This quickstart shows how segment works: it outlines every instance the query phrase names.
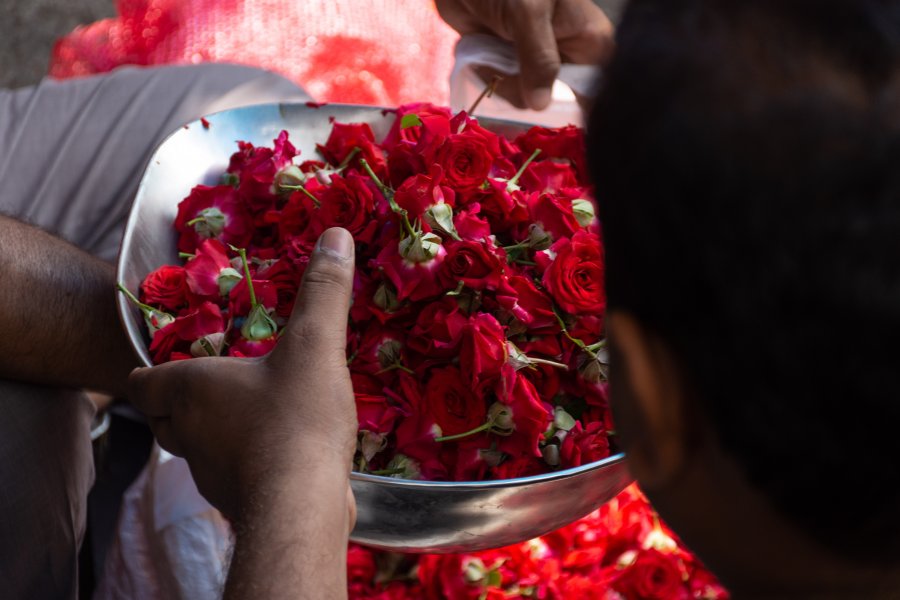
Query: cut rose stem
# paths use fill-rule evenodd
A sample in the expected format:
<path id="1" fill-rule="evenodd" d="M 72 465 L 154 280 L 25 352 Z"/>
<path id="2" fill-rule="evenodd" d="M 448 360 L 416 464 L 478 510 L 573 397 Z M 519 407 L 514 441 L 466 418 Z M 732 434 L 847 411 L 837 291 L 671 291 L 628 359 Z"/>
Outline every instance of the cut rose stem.
<path id="1" fill-rule="evenodd" d="M 489 421 L 474 429 L 463 433 L 435 438 L 435 442 L 443 442 L 452 441 L 465 438 L 488 430 L 494 425 L 493 421 Z"/>
<path id="2" fill-rule="evenodd" d="M 495 93 L 497 85 L 503 80 L 503 77 L 499 75 L 495 75 L 490 82 L 481 93 L 472 105 L 468 111 L 468 115 L 472 116 L 485 97 L 490 97 Z"/>

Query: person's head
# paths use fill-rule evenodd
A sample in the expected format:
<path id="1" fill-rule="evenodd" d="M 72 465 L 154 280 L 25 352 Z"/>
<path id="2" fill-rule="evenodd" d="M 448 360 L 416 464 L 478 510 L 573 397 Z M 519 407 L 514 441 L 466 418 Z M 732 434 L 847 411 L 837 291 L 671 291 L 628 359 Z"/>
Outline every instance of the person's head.
<path id="1" fill-rule="evenodd" d="M 712 473 L 717 451 L 784 521 L 835 556 L 883 563 L 900 562 L 900 327 L 900 0 L 631 0 L 619 30 L 616 54 L 605 75 L 589 126 L 588 152 L 603 226 L 613 363 L 613 407 L 636 476 L 676 530 L 691 530 L 689 509 L 674 507 L 686 474 L 697 465 Z M 685 537 L 703 554 L 706 534 Z"/>

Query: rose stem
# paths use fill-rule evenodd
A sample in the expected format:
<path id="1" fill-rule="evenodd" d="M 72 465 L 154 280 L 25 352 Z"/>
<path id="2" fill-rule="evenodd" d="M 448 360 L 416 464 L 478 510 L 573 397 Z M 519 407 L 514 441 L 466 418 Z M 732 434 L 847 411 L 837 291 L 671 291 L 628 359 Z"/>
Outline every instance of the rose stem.
<path id="1" fill-rule="evenodd" d="M 495 75 L 490 83 L 485 88 L 478 97 L 467 112 L 468 115 L 472 116 L 482 101 L 486 97 L 492 97 L 496 90 L 497 85 L 503 80 L 503 77 L 499 75 Z"/>

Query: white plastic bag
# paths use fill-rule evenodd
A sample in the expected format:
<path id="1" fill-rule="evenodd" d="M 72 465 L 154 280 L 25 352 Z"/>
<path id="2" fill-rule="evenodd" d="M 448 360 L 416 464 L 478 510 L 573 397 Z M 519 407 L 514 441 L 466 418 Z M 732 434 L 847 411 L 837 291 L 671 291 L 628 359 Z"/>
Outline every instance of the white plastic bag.
<path id="1" fill-rule="evenodd" d="M 94 600 L 213 600 L 221 597 L 232 541 L 230 527 L 221 514 L 204 500 L 198 491 L 185 461 L 168 453 L 154 445 L 148 465 L 124 495 L 116 538 L 107 556 L 104 572 L 94 596 Z"/>
<path id="2" fill-rule="evenodd" d="M 552 92 L 552 102 L 546 110 L 538 111 L 517 109 L 499 96 L 483 99 L 478 108 L 477 115 L 482 116 L 517 120 L 555 127 L 571 124 L 582 125 L 584 118 L 575 96 L 591 97 L 594 93 L 596 82 L 600 75 L 600 68 L 586 65 L 562 64 Z M 451 108 L 456 111 L 468 109 L 485 88 L 485 84 L 475 72 L 476 67 L 485 66 L 507 75 L 519 74 L 520 69 L 514 45 L 491 35 L 479 34 L 467 34 L 460 39 L 455 50 L 456 61 L 451 77 Z"/>

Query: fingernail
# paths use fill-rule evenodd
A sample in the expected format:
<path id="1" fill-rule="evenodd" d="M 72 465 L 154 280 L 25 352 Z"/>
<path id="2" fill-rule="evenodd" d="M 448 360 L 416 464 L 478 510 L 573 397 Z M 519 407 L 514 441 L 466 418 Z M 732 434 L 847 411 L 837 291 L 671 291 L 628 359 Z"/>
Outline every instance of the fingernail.
<path id="1" fill-rule="evenodd" d="M 354 242 L 352 237 L 349 232 L 342 228 L 332 228 L 325 231 L 320 237 L 317 243 L 317 251 L 341 261 L 347 261 L 352 257 L 354 248 Z"/>
<path id="2" fill-rule="evenodd" d="M 541 110 L 549 106 L 552 99 L 552 88 L 543 87 L 533 89 L 528 92 L 528 103 L 531 108 L 537 110 Z"/>

